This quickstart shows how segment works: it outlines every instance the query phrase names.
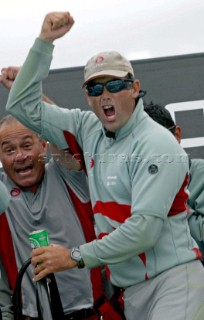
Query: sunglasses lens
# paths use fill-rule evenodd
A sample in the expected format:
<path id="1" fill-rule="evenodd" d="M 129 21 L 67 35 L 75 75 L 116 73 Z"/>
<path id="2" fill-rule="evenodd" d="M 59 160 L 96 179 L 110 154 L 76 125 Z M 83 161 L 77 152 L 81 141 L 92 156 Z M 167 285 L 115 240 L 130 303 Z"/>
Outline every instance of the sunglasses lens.
<path id="1" fill-rule="evenodd" d="M 124 89 L 125 87 L 125 83 L 124 81 L 119 79 L 120 80 L 114 80 L 106 83 L 106 87 L 108 91 L 112 93 L 116 93 Z"/>
<path id="2" fill-rule="evenodd" d="M 88 84 L 86 88 L 89 96 L 98 96 L 102 94 L 103 92 L 103 85 L 101 84 L 97 84 L 90 86 Z"/>
<path id="3" fill-rule="evenodd" d="M 95 84 L 93 87 L 94 92 L 95 94 L 93 95 L 97 96 L 101 95 L 103 92 L 103 85 L 101 84 Z"/>
<path id="4" fill-rule="evenodd" d="M 129 88 L 129 84 L 133 82 L 132 80 L 126 79 L 115 79 L 117 80 L 112 80 L 104 84 L 98 84 L 88 85 L 86 86 L 87 92 L 89 96 L 100 96 L 103 92 L 104 87 L 111 93 L 116 93 L 125 89 Z"/>

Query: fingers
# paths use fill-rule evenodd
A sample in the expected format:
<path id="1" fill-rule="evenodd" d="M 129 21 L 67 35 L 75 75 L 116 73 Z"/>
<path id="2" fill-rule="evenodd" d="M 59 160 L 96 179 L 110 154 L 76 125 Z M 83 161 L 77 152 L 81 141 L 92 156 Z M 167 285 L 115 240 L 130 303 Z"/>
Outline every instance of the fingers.
<path id="1" fill-rule="evenodd" d="M 35 248 L 31 253 L 31 262 L 33 266 L 37 266 L 36 265 L 41 263 L 46 259 L 47 259 L 46 253 L 46 249 L 43 249 L 47 247 L 41 247 L 39 248 Z"/>
<path id="2" fill-rule="evenodd" d="M 67 12 L 63 13 L 55 13 L 53 14 L 51 24 L 52 22 L 52 30 L 56 30 L 62 27 L 68 27 L 72 26 L 74 22 L 73 17 L 68 13 L 70 12 Z"/>
<path id="3" fill-rule="evenodd" d="M 43 40 L 45 40 L 52 43 L 54 40 L 61 37 L 69 31 L 72 27 L 74 23 L 74 19 L 73 18 L 70 14 L 69 12 L 54 12 L 47 14 L 45 18 L 42 26 L 40 35 L 39 37 Z"/>
<path id="4" fill-rule="evenodd" d="M 35 266 L 34 270 L 33 271 L 34 276 L 33 281 L 38 281 L 47 275 L 53 272 L 51 260 L 49 258 L 49 251 L 46 249 L 49 247 L 41 247 L 34 249 L 31 253 L 31 262 L 33 266 Z"/>
<path id="5" fill-rule="evenodd" d="M 9 80 L 13 80 L 17 77 L 16 76 L 20 69 L 20 67 L 10 66 L 6 68 L 2 68 L 1 71 L 2 76 L 3 76 L 9 79 Z"/>
<path id="6" fill-rule="evenodd" d="M 9 66 L 11 67 L 3 68 L 1 69 L 0 84 L 1 82 L 3 86 L 9 89 L 10 89 L 16 77 L 16 76 L 20 69 L 21 68 L 17 67 Z"/>
<path id="7" fill-rule="evenodd" d="M 10 80 L 14 80 L 15 79 L 15 75 L 13 69 L 10 67 L 6 68 L 3 68 L 2 71 L 2 75 L 8 79 Z"/>
<path id="8" fill-rule="evenodd" d="M 52 270 L 44 266 L 43 263 L 38 265 L 37 266 L 33 271 L 34 276 L 33 279 L 34 282 L 38 281 L 45 277 L 49 274 L 52 273 Z"/>
<path id="9" fill-rule="evenodd" d="M 70 250 L 60 245 L 56 245 L 52 244 L 52 245 L 46 247 L 42 247 L 34 249 L 31 254 L 31 262 L 35 267 L 34 271 L 32 272 L 35 274 L 34 281 L 37 281 L 48 274 L 51 273 L 62 271 L 75 267 L 77 265 L 75 261 L 70 258 Z"/>

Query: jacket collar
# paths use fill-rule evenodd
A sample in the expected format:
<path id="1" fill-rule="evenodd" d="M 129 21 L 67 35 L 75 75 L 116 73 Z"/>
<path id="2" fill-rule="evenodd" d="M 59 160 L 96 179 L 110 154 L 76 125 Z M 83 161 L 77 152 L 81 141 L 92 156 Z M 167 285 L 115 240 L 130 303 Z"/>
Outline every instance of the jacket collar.
<path id="1" fill-rule="evenodd" d="M 105 139 L 109 139 L 111 138 L 118 141 L 119 140 L 123 139 L 123 138 L 131 133 L 137 126 L 147 115 L 145 111 L 144 112 L 143 100 L 140 98 L 137 104 L 133 113 L 127 123 L 122 127 L 115 132 L 115 133 L 108 131 L 104 128 L 102 128 L 104 135 L 107 138 Z"/>

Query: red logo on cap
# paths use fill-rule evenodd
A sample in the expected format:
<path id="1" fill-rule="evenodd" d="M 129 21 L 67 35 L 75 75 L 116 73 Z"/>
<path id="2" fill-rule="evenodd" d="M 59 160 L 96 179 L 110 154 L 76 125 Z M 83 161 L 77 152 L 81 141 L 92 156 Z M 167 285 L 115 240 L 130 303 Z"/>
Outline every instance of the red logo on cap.
<path id="1" fill-rule="evenodd" d="M 99 56 L 97 57 L 95 62 L 97 63 L 101 63 L 104 59 L 104 57 L 103 56 Z"/>
<path id="2" fill-rule="evenodd" d="M 10 192 L 10 195 L 13 197 L 17 197 L 21 192 L 21 190 L 17 188 L 13 188 Z"/>

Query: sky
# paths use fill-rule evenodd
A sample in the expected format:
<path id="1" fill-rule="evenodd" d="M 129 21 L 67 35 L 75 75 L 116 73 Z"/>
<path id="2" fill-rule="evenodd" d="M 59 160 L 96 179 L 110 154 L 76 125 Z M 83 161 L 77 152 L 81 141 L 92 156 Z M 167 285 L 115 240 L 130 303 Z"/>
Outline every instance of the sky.
<path id="1" fill-rule="evenodd" d="M 0 68 L 12 65 L 20 66 L 24 61 L 29 50 L 37 36 L 39 35 L 42 23 L 46 14 L 53 11 L 69 11 L 73 16 L 75 20 L 75 24 L 70 33 L 55 42 L 55 49 L 51 69 L 65 68 L 79 66 L 84 66 L 90 57 L 101 51 L 117 50 L 131 60 L 144 59 L 204 52 L 204 41 L 203 37 L 204 23 L 204 0 L 105 0 L 101 1 L 91 0 L 37 0 L 33 1 L 23 0 L 6 0 L 1 2 L 0 37 Z"/>

